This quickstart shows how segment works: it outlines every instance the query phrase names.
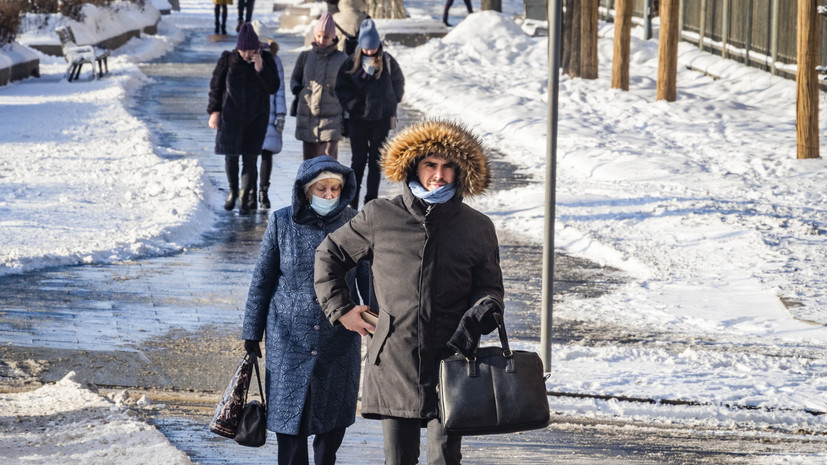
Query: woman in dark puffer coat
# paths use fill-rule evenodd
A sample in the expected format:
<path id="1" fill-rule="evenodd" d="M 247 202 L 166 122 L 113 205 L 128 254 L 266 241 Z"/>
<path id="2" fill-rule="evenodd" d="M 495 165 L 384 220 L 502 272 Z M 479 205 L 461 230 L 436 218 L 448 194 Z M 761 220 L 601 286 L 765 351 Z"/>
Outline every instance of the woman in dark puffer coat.
<path id="1" fill-rule="evenodd" d="M 271 54 L 262 48 L 259 39 L 250 23 L 244 23 L 238 35 L 236 49 L 223 52 L 216 65 L 211 79 L 207 111 L 210 115 L 209 127 L 217 130 L 215 152 L 225 156 L 225 168 L 229 185 L 229 193 L 224 206 L 226 210 L 232 210 L 239 196 L 239 154 L 242 158 L 241 192 L 240 213 L 247 213 L 257 206 L 256 198 L 257 158 L 261 150 L 268 124 L 270 95 L 276 93 L 280 85 L 276 64 Z"/>
<path id="2" fill-rule="evenodd" d="M 253 275 L 245 311 L 242 336 L 247 352 L 261 356 L 259 343 L 266 333 L 266 370 L 267 428 L 277 433 L 279 464 L 307 464 L 307 436 L 314 435 L 315 464 L 332 464 L 347 427 L 354 423 L 359 383 L 361 339 L 359 335 L 327 320 L 316 298 L 313 283 L 315 249 L 329 233 L 339 228 L 357 213 L 348 206 L 355 193 L 355 180 L 351 169 L 325 155 L 302 162 L 294 184 L 292 205 L 275 211 L 263 237 L 260 255 Z M 351 289 L 355 289 L 352 272 L 347 281 Z"/>

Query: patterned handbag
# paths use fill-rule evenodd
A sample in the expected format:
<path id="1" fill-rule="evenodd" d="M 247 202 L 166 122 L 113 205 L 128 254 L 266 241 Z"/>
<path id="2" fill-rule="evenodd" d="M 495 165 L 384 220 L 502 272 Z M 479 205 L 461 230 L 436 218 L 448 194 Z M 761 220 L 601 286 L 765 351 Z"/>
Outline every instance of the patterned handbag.
<path id="1" fill-rule="evenodd" d="M 251 379 L 253 365 L 248 354 L 244 355 L 239 362 L 234 374 L 231 379 L 229 384 L 224 393 L 221 400 L 218 404 L 209 426 L 210 431 L 219 435 L 230 438 L 235 438 L 244 405 L 246 395 Z"/>

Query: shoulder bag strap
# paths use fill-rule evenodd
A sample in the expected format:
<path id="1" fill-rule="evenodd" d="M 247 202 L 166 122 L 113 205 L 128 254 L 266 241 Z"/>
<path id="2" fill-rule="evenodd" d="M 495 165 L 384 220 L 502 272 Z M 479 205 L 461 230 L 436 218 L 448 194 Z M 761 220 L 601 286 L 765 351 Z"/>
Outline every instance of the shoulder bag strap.
<path id="1" fill-rule="evenodd" d="M 339 25 L 334 20 L 334 24 L 335 26 L 346 38 L 351 39 L 353 39 L 357 37 L 353 35 L 352 35 L 347 32 Z"/>

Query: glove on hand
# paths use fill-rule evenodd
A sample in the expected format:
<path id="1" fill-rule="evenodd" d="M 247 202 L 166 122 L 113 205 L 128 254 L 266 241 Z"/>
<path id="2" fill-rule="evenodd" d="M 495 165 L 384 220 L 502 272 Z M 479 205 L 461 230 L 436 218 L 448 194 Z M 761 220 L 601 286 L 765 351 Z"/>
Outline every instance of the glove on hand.
<path id="1" fill-rule="evenodd" d="M 494 313 L 500 311 L 499 307 L 493 300 L 486 300 L 481 303 L 473 307 L 466 312 L 461 319 L 457 329 L 447 344 L 451 348 L 467 357 L 473 356 L 479 343 L 480 338 L 482 334 L 487 334 L 497 328 L 497 323 L 493 316 Z"/>
<path id="2" fill-rule="evenodd" d="M 285 115 L 283 114 L 277 114 L 276 117 L 274 124 L 276 129 L 279 133 L 283 132 L 285 123 Z"/>
<path id="3" fill-rule="evenodd" d="M 244 345 L 245 350 L 249 355 L 254 356 L 260 358 L 262 355 L 260 348 L 260 341 L 249 340 L 245 340 Z"/>

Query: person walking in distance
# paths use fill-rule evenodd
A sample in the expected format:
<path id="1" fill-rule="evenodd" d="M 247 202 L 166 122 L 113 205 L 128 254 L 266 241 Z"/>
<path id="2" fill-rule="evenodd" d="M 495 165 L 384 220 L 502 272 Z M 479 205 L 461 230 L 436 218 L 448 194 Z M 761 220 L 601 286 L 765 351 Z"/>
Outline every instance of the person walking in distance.
<path id="1" fill-rule="evenodd" d="M 301 52 L 294 67 L 290 83 L 291 91 L 297 98 L 296 116 L 296 139 L 303 141 L 303 157 L 307 159 L 326 154 L 338 158 L 338 144 L 343 132 L 343 121 L 342 108 L 334 90 L 338 71 L 347 56 L 337 48 L 335 26 L 331 14 L 323 12 L 314 29 L 314 39 L 310 50 Z"/>
<path id="2" fill-rule="evenodd" d="M 283 144 L 283 133 L 286 110 L 284 73 L 282 62 L 278 54 L 279 44 L 269 37 L 267 29 L 260 21 L 256 20 L 251 23 L 262 43 L 262 47 L 272 55 L 276 64 L 278 74 L 279 88 L 270 101 L 270 110 L 267 128 L 261 152 L 261 160 L 259 176 L 259 206 L 263 209 L 270 209 L 269 189 L 273 163 L 273 155 L 281 152 Z"/>
<path id="3" fill-rule="evenodd" d="M 232 5 L 232 0 L 213 0 L 215 5 L 214 9 L 215 19 L 215 28 L 214 33 L 218 34 L 227 35 L 226 26 L 226 22 L 228 14 L 228 5 Z"/>
<path id="4" fill-rule="evenodd" d="M 418 463 L 421 427 L 427 429 L 427 464 L 459 464 L 461 460 L 461 436 L 447 432 L 438 419 L 436 384 L 440 360 L 477 346 L 480 336 L 497 328 L 493 314 L 503 310 L 503 284 L 496 231 L 490 218 L 465 204 L 463 199 L 482 194 L 492 181 L 488 160 L 477 137 L 460 124 L 432 119 L 401 130 L 383 149 L 382 166 L 388 181 L 402 183 L 403 193 L 391 199 L 377 199 L 367 203 L 355 218 L 327 236 L 317 249 L 315 263 L 315 291 L 328 320 L 364 336 L 372 330 L 365 359 L 361 404 L 361 416 L 382 421 L 386 465 L 412 465 Z M 352 301 L 346 281 L 347 273 L 365 258 L 371 260 L 378 323 L 374 326 L 361 317 L 368 307 Z"/>
<path id="5" fill-rule="evenodd" d="M 443 23 L 448 27 L 452 27 L 452 25 L 448 23 L 449 10 L 453 4 L 454 0 L 446 0 L 446 3 L 444 7 L 443 18 Z M 473 10 L 471 0 L 464 0 L 465 5 L 467 9 L 468 14 L 472 14 Z"/>
<path id="6" fill-rule="evenodd" d="M 348 115 L 348 129 L 352 153 L 351 166 L 355 173 L 357 185 L 357 197 L 353 200 L 352 207 L 358 208 L 359 194 L 366 165 L 368 172 L 364 203 L 377 198 L 380 179 L 379 158 L 379 151 L 395 121 L 397 106 L 404 94 L 404 76 L 397 62 L 389 53 L 384 51 L 379 35 L 373 20 L 365 19 L 360 26 L 359 45 L 355 54 L 347 59 L 340 69 L 336 81 L 336 94 Z"/>
<path id="7" fill-rule="evenodd" d="M 217 130 L 215 152 L 225 156 L 225 169 L 229 186 L 229 193 L 224 205 L 225 210 L 233 210 L 239 197 L 239 155 L 242 159 L 240 214 L 246 214 L 257 207 L 256 196 L 257 158 L 262 148 L 268 122 L 270 95 L 275 93 L 280 85 L 276 64 L 270 53 L 262 48 L 258 37 L 250 24 L 246 22 L 239 31 L 236 48 L 222 53 L 212 74 L 207 111 L 210 115 L 208 124 L 210 128 Z"/>
<path id="8" fill-rule="evenodd" d="M 238 33 L 243 23 L 247 23 L 251 22 L 252 15 L 255 2 L 255 0 L 238 0 L 238 20 L 236 30 Z"/>

